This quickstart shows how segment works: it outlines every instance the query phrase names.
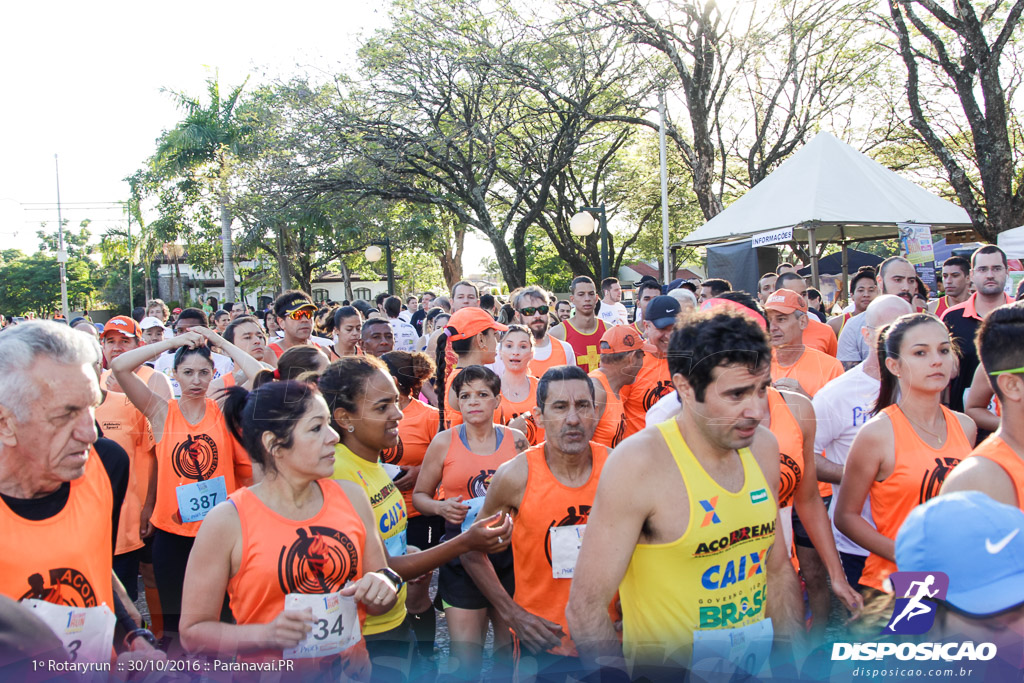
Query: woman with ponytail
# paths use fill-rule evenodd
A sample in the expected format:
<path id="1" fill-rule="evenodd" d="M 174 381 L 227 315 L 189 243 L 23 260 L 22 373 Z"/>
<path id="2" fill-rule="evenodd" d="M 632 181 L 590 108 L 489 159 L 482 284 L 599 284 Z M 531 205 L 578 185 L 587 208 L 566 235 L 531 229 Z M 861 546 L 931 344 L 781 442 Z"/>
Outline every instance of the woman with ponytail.
<path id="1" fill-rule="evenodd" d="M 371 356 L 350 357 L 332 363 L 319 379 L 318 386 L 328 404 L 333 425 L 342 438 L 335 448 L 334 478 L 351 482 L 363 487 L 369 497 L 374 515 L 385 545 L 389 566 L 411 585 L 401 588 L 396 605 L 387 613 L 368 619 L 364 631 L 374 670 L 374 681 L 403 681 L 403 675 L 399 669 L 408 665 L 414 642 L 432 642 L 434 615 L 427 591 L 432 570 L 470 550 L 495 553 L 508 545 L 512 522 L 498 515 L 486 520 L 480 520 L 465 533 L 435 547 L 417 552 L 408 544 L 408 515 L 402 494 L 381 462 L 382 454 L 397 447 L 403 413 L 400 409 L 401 393 L 383 361 Z"/>
<path id="2" fill-rule="evenodd" d="M 435 384 L 437 392 L 440 430 L 463 423 L 456 395 L 452 390 L 452 384 L 461 370 L 472 365 L 489 365 L 495 362 L 498 343 L 497 332 L 507 332 L 507 326 L 497 323 L 488 313 L 477 307 L 462 308 L 452 315 L 438 340 L 435 360 L 437 369 Z"/>
<path id="3" fill-rule="evenodd" d="M 937 494 L 946 476 L 973 448 L 977 429 L 971 418 L 942 406 L 941 399 L 953 371 L 955 350 L 946 326 L 930 313 L 913 313 L 900 316 L 878 336 L 880 387 L 873 418 L 858 432 L 851 446 L 837 503 L 835 523 L 839 530 L 870 552 L 861 577 L 861 585 L 881 591 L 889 574 L 896 570 L 894 542 L 899 527 L 911 511 Z M 869 496 L 874 527 L 860 515 L 865 501 Z"/>
<path id="4" fill-rule="evenodd" d="M 277 369 L 271 370 L 262 370 L 253 380 L 253 388 L 257 388 L 271 381 L 314 380 L 327 368 L 329 362 L 327 354 L 321 347 L 309 345 L 292 347 L 285 351 L 278 359 Z"/>
<path id="5" fill-rule="evenodd" d="M 325 676 L 325 680 L 370 680 L 370 664 L 361 629 L 368 615 L 385 613 L 394 606 L 401 581 L 386 568 L 386 556 L 366 494 L 356 483 L 330 481 L 334 467 L 334 448 L 339 436 L 331 427 L 329 409 L 316 387 L 303 381 L 269 382 L 250 392 L 240 387 L 229 387 L 223 408 L 228 427 L 264 472 L 264 480 L 250 488 L 239 489 L 209 512 L 198 534 L 186 572 L 181 637 L 188 651 L 228 659 L 238 656 L 244 661 L 274 661 L 298 656 L 290 649 L 317 645 L 326 656 L 296 659 L 295 667 L 307 677 Z M 221 601 L 227 592 L 236 624 L 220 622 Z M 343 619 L 348 604 L 357 619 Z M 308 595 L 325 596 L 311 601 Z"/>

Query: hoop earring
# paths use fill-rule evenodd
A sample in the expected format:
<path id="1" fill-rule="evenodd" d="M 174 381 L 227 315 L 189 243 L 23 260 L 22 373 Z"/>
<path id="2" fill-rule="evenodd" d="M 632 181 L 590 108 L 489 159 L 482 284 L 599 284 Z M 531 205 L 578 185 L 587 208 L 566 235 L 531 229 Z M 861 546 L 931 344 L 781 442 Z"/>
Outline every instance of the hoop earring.
<path id="1" fill-rule="evenodd" d="M 347 427 L 347 431 L 350 433 L 354 432 L 354 426 L 350 425 Z"/>

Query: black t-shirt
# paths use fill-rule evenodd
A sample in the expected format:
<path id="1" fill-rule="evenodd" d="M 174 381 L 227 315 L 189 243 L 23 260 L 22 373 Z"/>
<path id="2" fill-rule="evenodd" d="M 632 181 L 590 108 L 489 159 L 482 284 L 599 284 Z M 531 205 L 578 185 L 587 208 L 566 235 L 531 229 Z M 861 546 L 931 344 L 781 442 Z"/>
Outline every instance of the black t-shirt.
<path id="1" fill-rule="evenodd" d="M 423 334 L 422 327 L 422 323 L 426 316 L 426 311 L 421 309 L 412 314 L 410 319 L 410 323 L 416 328 L 417 332 L 421 335 Z"/>
<path id="2" fill-rule="evenodd" d="M 981 321 L 966 314 L 964 309 L 950 310 L 944 315 L 943 320 L 960 352 L 959 367 L 959 374 L 950 381 L 950 409 L 960 412 L 964 412 L 964 394 L 970 387 L 979 362 L 974 341 L 976 332 L 980 325 Z"/>
<path id="3" fill-rule="evenodd" d="M 120 445 L 109 439 L 100 437 L 94 444 L 96 452 L 103 464 L 111 484 L 113 496 L 111 556 L 115 548 L 121 509 L 128 488 L 130 462 L 129 457 Z M 56 491 L 43 497 L 28 499 L 16 498 L 0 494 L 3 501 L 14 513 L 25 519 L 36 521 L 48 519 L 58 514 L 64 507 L 69 499 L 70 483 L 64 483 Z"/>

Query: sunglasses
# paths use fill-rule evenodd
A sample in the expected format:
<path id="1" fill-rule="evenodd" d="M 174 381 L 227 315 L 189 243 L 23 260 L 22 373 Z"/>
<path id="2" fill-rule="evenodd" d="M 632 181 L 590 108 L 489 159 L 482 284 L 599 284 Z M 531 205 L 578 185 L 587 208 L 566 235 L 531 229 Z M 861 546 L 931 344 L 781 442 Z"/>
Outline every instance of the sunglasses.
<path id="1" fill-rule="evenodd" d="M 313 312 L 309 309 L 300 309 L 287 314 L 290 319 L 294 320 L 307 320 L 313 318 Z"/>
<path id="2" fill-rule="evenodd" d="M 546 315 L 549 311 L 549 306 L 545 305 L 535 307 L 525 307 L 517 310 L 518 312 L 524 315 L 531 316 L 537 314 Z"/>

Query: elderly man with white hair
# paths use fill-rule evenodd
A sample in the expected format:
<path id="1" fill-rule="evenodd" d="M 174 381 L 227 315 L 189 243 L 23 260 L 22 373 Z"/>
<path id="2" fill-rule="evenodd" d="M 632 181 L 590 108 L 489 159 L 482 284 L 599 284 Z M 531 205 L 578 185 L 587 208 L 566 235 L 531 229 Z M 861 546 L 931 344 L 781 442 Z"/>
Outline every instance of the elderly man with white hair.
<path id="1" fill-rule="evenodd" d="M 151 634 L 133 623 L 124 591 L 111 569 L 121 505 L 128 485 L 129 459 L 121 447 L 109 440 L 98 438 L 94 415 L 101 396 L 96 372 L 102 354 L 96 340 L 62 324 L 41 321 L 22 324 L 0 336 L 0 529 L 0 594 L 24 602 L 58 635 L 73 661 L 109 661 L 116 619 L 132 641 L 155 642 Z"/>

